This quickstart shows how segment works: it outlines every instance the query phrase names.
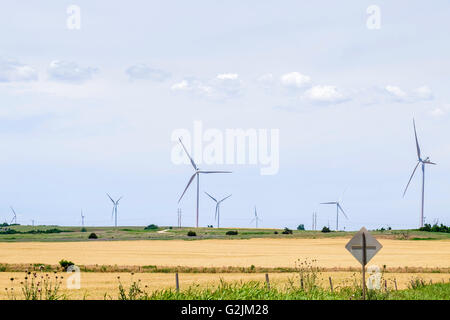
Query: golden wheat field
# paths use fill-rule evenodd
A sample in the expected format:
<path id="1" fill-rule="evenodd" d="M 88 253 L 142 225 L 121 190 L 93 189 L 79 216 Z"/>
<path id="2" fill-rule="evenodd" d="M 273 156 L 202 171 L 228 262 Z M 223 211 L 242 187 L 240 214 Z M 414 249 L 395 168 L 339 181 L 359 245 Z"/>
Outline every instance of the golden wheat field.
<path id="1" fill-rule="evenodd" d="M 262 267 L 294 267 L 297 260 L 312 259 L 317 260 L 316 266 L 327 268 L 359 267 L 358 262 L 343 248 L 349 239 L 331 238 L 329 239 L 269 239 L 185 241 L 181 240 L 123 241 L 69 242 L 24 242 L 0 243 L 0 263 L 32 263 L 55 264 L 62 259 L 67 259 L 81 265 L 142 265 L 209 267 L 238 266 L 247 267 L 252 265 Z M 444 268 L 450 267 L 450 241 L 446 240 L 424 241 L 380 239 L 383 247 L 370 263 L 381 266 L 385 265 L 389 268 L 400 267 Z"/>
<path id="2" fill-rule="evenodd" d="M 68 290 L 66 284 L 66 279 L 62 279 L 61 289 L 61 293 L 66 295 L 68 299 L 117 299 L 119 279 L 126 288 L 135 280 L 141 280 L 142 286 L 147 292 L 151 292 L 155 290 L 175 288 L 175 281 L 174 274 L 160 273 L 139 273 L 132 275 L 128 273 L 81 273 L 80 283 L 81 287 L 79 290 Z M 264 281 L 266 275 L 258 273 L 245 273 L 201 274 L 186 273 L 179 274 L 180 290 L 186 289 L 190 286 L 209 287 L 217 287 L 218 283 L 222 280 L 229 282 L 250 281 Z M 394 279 L 396 280 L 398 289 L 405 289 L 410 280 L 419 277 L 427 282 L 431 281 L 435 282 L 448 282 L 450 277 L 449 273 L 428 273 L 424 274 L 412 273 L 388 273 L 383 276 L 387 281 L 388 290 L 394 290 Z M 360 281 L 361 273 L 343 272 L 324 272 L 319 274 L 319 284 L 325 288 L 329 288 L 329 278 L 331 276 L 334 288 L 352 284 L 356 281 Z M 8 299 L 6 288 L 14 288 L 17 298 L 21 298 L 20 287 L 20 281 L 22 281 L 26 273 L 20 272 L 2 272 L 0 276 L 0 299 Z M 289 279 L 294 281 L 294 285 L 299 286 L 299 275 L 294 273 L 274 273 L 270 275 L 270 282 L 272 287 L 283 288 L 289 285 Z M 59 273 L 59 276 L 67 274 Z M 11 278 L 16 279 L 11 282 Z"/>

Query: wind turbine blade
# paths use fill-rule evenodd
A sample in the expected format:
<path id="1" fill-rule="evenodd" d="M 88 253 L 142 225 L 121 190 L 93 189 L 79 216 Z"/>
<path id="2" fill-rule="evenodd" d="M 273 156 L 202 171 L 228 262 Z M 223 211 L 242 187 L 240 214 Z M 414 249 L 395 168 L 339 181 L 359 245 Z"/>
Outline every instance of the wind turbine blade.
<path id="1" fill-rule="evenodd" d="M 233 173 L 230 171 L 207 171 L 201 170 L 203 171 L 199 171 L 197 172 L 207 174 L 216 173 Z"/>
<path id="2" fill-rule="evenodd" d="M 188 183 L 181 196 L 178 201 L 179 203 L 190 185 L 194 179 L 195 177 L 198 173 L 197 172 L 193 174 Z"/>
<path id="3" fill-rule="evenodd" d="M 191 163 L 195 170 L 198 170 L 198 168 L 196 164 L 190 155 L 182 142 L 181 138 L 179 138 L 179 142 L 180 142 L 185 152 L 189 158 Z"/>
<path id="4" fill-rule="evenodd" d="M 413 124 L 414 128 L 415 138 L 416 145 L 418 158 L 420 161 L 421 157 L 421 152 L 418 140 L 416 128 L 415 121 L 413 118 Z"/>
<path id="5" fill-rule="evenodd" d="M 107 195 L 113 203 L 114 205 L 115 203 L 115 202 L 112 198 L 108 193 L 106 193 Z"/>
<path id="6" fill-rule="evenodd" d="M 12 206 L 10 206 L 11 209 L 14 215 L 16 215 L 16 213 Z"/>
<path id="7" fill-rule="evenodd" d="M 208 193 L 206 191 L 205 194 L 207 194 L 211 199 L 217 203 L 218 201 Z"/>
<path id="8" fill-rule="evenodd" d="M 231 194 L 219 201 L 219 203 L 220 203 L 229 198 L 230 196 L 231 198 Z"/>
<path id="9" fill-rule="evenodd" d="M 117 205 L 118 203 L 123 197 L 122 195 L 116 202 Z"/>
<path id="10" fill-rule="evenodd" d="M 329 205 L 333 204 L 334 205 L 338 203 L 336 202 L 323 202 L 325 203 L 321 203 L 319 204 L 324 204 Z"/>
<path id="11" fill-rule="evenodd" d="M 437 164 L 428 160 L 429 161 L 424 161 L 425 164 L 437 165 Z"/>
<path id="12" fill-rule="evenodd" d="M 347 216 L 340 204 L 337 204 L 337 205 L 339 209 L 344 215 L 346 218 L 347 219 L 349 218 Z"/>
<path id="13" fill-rule="evenodd" d="M 337 202 L 342 202 L 344 196 L 348 188 L 349 187 L 346 187 L 343 192 L 341 196 Z"/>
<path id="14" fill-rule="evenodd" d="M 418 161 L 418 162 L 414 169 L 410 178 L 406 187 L 404 191 L 403 197 L 404 197 L 412 180 L 413 177 L 420 163 L 420 161 Z"/>
<path id="15" fill-rule="evenodd" d="M 253 218 L 250 222 L 249 224 L 252 224 L 255 220 L 257 218 Z"/>

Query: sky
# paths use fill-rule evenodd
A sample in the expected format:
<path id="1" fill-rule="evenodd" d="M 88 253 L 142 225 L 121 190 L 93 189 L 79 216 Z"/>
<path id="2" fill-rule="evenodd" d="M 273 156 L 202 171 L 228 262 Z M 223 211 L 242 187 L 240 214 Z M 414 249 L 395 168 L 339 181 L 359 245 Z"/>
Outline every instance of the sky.
<path id="1" fill-rule="evenodd" d="M 204 132 L 226 133 L 230 129 L 276 131 L 279 148 L 272 149 L 280 159 L 275 174 L 261 175 L 261 163 L 210 163 L 194 156 L 202 170 L 230 170 L 232 174 L 202 175 L 200 183 L 200 226 L 215 224 L 214 216 L 215 204 L 203 192 L 220 198 L 233 194 L 221 206 L 221 227 L 250 227 L 256 205 L 261 227 L 296 228 L 300 223 L 310 230 L 313 212 L 317 212 L 317 225 L 335 227 L 335 208 L 318 203 L 341 199 L 348 218 L 340 217 L 339 228 L 347 230 L 386 228 L 416 228 L 420 220 L 421 172 L 417 172 L 405 197 L 403 192 L 417 160 L 412 121 L 415 117 L 422 153 L 438 164 L 426 169 L 425 222 L 450 223 L 450 95 L 448 91 L 450 68 L 450 44 L 448 40 L 450 5 L 447 1 L 337 1 L 115 1 L 20 1 L 2 3 L 0 13 L 0 147 L 0 221 L 12 220 L 11 205 L 18 214 L 18 224 L 81 225 L 80 209 L 84 211 L 86 225 L 113 226 L 111 216 L 112 204 L 105 194 L 120 198 L 118 220 L 120 225 L 177 225 L 177 208 L 182 209 L 182 225 L 194 227 L 196 190 L 193 184 L 178 204 L 179 199 L 194 170 L 186 160 L 181 164 L 173 160 L 173 152 L 181 150 L 175 138 L 180 129 L 195 135 L 195 123 L 201 123 Z M 194 155 L 187 137 L 182 137 Z"/>

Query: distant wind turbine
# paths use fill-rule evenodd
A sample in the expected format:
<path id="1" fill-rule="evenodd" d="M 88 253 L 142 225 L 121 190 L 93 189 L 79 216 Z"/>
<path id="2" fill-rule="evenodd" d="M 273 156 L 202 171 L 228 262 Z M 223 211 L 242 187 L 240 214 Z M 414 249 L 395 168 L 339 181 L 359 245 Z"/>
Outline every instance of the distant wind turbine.
<path id="1" fill-rule="evenodd" d="M 17 216 L 15 211 L 12 206 L 10 207 L 13 213 L 13 217 L 11 221 L 11 224 L 17 224 Z"/>
<path id="2" fill-rule="evenodd" d="M 259 218 L 257 213 L 256 206 L 255 207 L 254 213 L 254 217 L 251 221 L 250 224 L 254 222 L 254 220 L 256 224 L 256 228 L 258 228 L 258 221 L 262 221 L 263 220 Z"/>
<path id="3" fill-rule="evenodd" d="M 232 196 L 231 195 L 231 194 L 221 200 L 217 200 L 209 194 L 210 193 L 205 192 L 212 200 L 216 202 L 215 214 L 215 218 L 217 221 L 217 228 L 221 227 L 220 226 L 220 205 L 222 202 Z"/>
<path id="4" fill-rule="evenodd" d="M 83 211 L 81 208 L 81 213 L 82 227 L 84 227 L 84 220 L 85 216 L 83 215 Z"/>
<path id="5" fill-rule="evenodd" d="M 436 165 L 436 163 L 431 162 L 429 157 L 423 159 L 421 155 L 421 151 L 418 140 L 416 128 L 415 124 L 415 120 L 413 118 L 413 123 L 415 138 L 417 153 L 418 161 L 414 169 L 406 187 L 404 191 L 403 197 L 405 196 L 409 186 L 419 165 L 421 164 L 422 168 L 422 194 L 420 225 L 420 227 L 423 227 L 424 221 L 424 211 L 425 189 L 425 166 L 429 164 L 430 165 Z"/>
<path id="6" fill-rule="evenodd" d="M 122 196 L 116 201 L 114 201 L 112 197 L 107 193 L 107 195 L 112 202 L 113 203 L 112 218 L 115 217 L 115 227 L 117 227 L 117 214 L 119 201 L 124 197 Z"/>
<path id="7" fill-rule="evenodd" d="M 348 218 L 341 205 L 341 202 L 342 198 L 337 201 L 329 202 L 320 203 L 323 205 L 336 205 L 336 231 L 339 231 L 339 210 L 344 215 L 347 220 Z M 344 192 L 345 194 L 345 191 Z"/>
<path id="8" fill-rule="evenodd" d="M 189 158 L 192 165 L 195 171 L 195 172 L 191 177 L 187 185 L 178 201 L 178 203 L 180 202 L 195 177 L 197 181 L 197 195 L 196 214 L 196 226 L 198 229 L 199 225 L 199 178 L 200 174 L 204 174 L 223 173 L 233 173 L 230 171 L 208 171 L 200 170 L 188 152 L 181 140 L 181 138 L 179 138 L 179 142 L 180 142 L 185 152 Z"/>

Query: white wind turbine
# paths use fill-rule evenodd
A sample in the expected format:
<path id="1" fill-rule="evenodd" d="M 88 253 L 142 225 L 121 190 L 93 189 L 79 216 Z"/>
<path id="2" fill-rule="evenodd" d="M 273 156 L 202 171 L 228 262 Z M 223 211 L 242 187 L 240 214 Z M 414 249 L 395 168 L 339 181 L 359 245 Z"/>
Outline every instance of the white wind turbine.
<path id="1" fill-rule="evenodd" d="M 82 227 L 84 227 L 84 221 L 85 217 L 83 213 L 83 211 L 81 208 L 81 213 Z"/>
<path id="2" fill-rule="evenodd" d="M 181 138 L 179 138 L 179 142 L 180 142 L 185 152 L 189 158 L 192 165 L 195 171 L 195 172 L 191 177 L 187 185 L 179 199 L 178 202 L 179 203 L 183 197 L 185 193 L 194 179 L 195 177 L 197 181 L 197 193 L 196 214 L 196 226 L 198 229 L 199 225 L 199 178 L 200 174 L 204 174 L 223 173 L 233 173 L 229 171 L 210 171 L 200 170 L 188 152 L 181 140 Z"/>
<path id="3" fill-rule="evenodd" d="M 122 196 L 116 201 L 114 201 L 112 197 L 107 193 L 107 195 L 112 202 L 113 203 L 112 218 L 115 216 L 115 227 L 117 227 L 117 214 L 119 201 L 124 197 Z"/>
<path id="4" fill-rule="evenodd" d="M 15 211 L 12 206 L 9 207 L 11 208 L 13 215 L 13 217 L 11 221 L 11 223 L 12 225 L 14 221 L 14 224 L 17 224 L 17 215 Z"/>
<path id="5" fill-rule="evenodd" d="M 231 194 L 221 200 L 217 200 L 209 194 L 210 193 L 205 192 L 212 200 L 216 202 L 215 217 L 215 218 L 217 221 L 217 228 L 221 227 L 220 226 L 220 205 L 222 202 L 232 196 L 231 195 Z"/>
<path id="6" fill-rule="evenodd" d="M 326 202 L 320 204 L 325 205 L 336 205 L 336 231 L 339 231 L 338 225 L 339 221 L 339 210 L 344 215 L 347 220 L 348 218 L 341 205 L 342 200 L 342 196 L 338 201 Z M 345 191 L 344 192 L 345 194 Z"/>
<path id="7" fill-rule="evenodd" d="M 413 118 L 413 123 L 415 138 L 417 153 L 418 161 L 414 169 L 406 187 L 404 191 L 403 197 L 405 196 L 412 179 L 419 165 L 421 164 L 422 168 L 422 194 L 420 225 L 420 227 L 423 227 L 424 219 L 424 211 L 425 189 L 425 166 L 429 164 L 430 165 L 436 165 L 436 163 L 431 162 L 429 157 L 423 159 L 421 155 L 421 151 L 418 140 L 416 128 L 415 124 L 415 120 Z"/>
<path id="8" fill-rule="evenodd" d="M 251 221 L 250 224 L 254 222 L 254 220 L 256 224 L 256 228 L 258 228 L 258 222 L 263 220 L 259 218 L 257 212 L 256 206 L 255 205 L 254 212 L 254 217 Z"/>

